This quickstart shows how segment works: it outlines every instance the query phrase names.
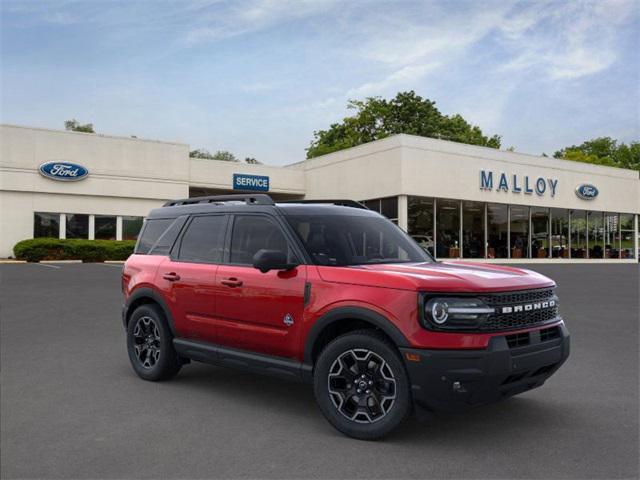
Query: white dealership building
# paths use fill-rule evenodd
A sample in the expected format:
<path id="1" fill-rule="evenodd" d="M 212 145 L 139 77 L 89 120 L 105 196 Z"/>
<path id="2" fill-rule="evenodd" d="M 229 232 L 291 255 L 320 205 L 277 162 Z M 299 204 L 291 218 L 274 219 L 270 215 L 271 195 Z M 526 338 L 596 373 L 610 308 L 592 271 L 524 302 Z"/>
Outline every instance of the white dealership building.
<path id="1" fill-rule="evenodd" d="M 497 262 L 637 262 L 640 203 L 640 172 L 523 154 L 408 135 L 397 135 L 353 148 L 280 167 L 190 158 L 188 144 L 6 125 L 0 125 L 0 258 L 10 257 L 17 241 L 37 237 L 123 239 L 135 238 L 148 211 L 172 199 L 206 195 L 253 192 L 268 193 L 275 199 L 355 199 L 387 216 L 441 259 L 458 258 Z"/>

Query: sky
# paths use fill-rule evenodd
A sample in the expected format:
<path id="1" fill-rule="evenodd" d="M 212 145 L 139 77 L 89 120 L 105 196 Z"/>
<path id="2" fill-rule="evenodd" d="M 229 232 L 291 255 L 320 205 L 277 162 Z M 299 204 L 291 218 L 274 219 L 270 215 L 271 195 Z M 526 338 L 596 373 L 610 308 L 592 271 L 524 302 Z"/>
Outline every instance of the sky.
<path id="1" fill-rule="evenodd" d="M 640 1 L 436 1 L 419 2 L 268 0 L 231 1 L 0 0 L 1 82 L 1 122 L 62 130 L 67 119 L 93 123 L 98 133 L 189 143 L 192 149 L 229 150 L 239 158 L 254 157 L 266 164 L 283 165 L 303 160 L 314 131 L 324 129 L 350 114 L 346 101 L 372 96 L 393 97 L 399 91 L 411 90 L 434 101 L 443 114 L 460 114 L 488 135 L 501 134 L 503 147 L 530 154 L 549 153 L 597 136 L 609 136 L 627 142 L 640 139 Z"/>

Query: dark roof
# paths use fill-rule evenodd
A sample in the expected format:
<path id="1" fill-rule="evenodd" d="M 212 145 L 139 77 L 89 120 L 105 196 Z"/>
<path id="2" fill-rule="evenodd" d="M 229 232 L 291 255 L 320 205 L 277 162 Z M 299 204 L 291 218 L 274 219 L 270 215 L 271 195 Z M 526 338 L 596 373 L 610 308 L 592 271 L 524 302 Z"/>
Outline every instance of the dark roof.
<path id="1" fill-rule="evenodd" d="M 368 216 L 378 214 L 368 209 L 363 205 L 351 200 L 323 200 L 313 201 L 309 200 L 274 203 L 269 195 L 261 194 L 254 195 L 231 195 L 204 197 L 196 197 L 166 202 L 163 207 L 154 209 L 149 213 L 148 218 L 173 218 L 183 215 L 215 212 L 238 213 L 272 213 L 276 211 L 285 215 L 345 215 Z"/>

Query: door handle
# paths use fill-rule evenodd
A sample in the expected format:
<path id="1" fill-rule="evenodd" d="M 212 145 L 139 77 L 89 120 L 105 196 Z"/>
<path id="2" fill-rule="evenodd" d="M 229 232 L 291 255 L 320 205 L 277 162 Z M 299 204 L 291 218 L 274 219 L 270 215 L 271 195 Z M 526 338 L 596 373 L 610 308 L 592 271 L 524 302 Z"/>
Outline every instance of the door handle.
<path id="1" fill-rule="evenodd" d="M 230 287 L 238 287 L 242 286 L 243 282 L 237 278 L 235 277 L 230 277 L 225 279 L 221 280 L 221 284 Z"/>
<path id="2" fill-rule="evenodd" d="M 163 278 L 169 281 L 175 281 L 180 280 L 180 276 L 174 272 L 169 272 L 171 273 L 167 273 L 163 274 Z"/>

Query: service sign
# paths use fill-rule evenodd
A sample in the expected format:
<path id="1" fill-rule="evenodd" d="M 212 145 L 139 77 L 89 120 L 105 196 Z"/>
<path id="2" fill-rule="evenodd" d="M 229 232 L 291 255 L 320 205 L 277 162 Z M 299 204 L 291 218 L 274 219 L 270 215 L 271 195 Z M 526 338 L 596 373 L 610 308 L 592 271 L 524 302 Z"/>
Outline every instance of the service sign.
<path id="1" fill-rule="evenodd" d="M 81 165 L 70 162 L 62 161 L 52 161 L 41 164 L 38 171 L 44 176 L 51 179 L 59 181 L 78 181 L 87 177 L 89 173 L 87 169 Z"/>
<path id="2" fill-rule="evenodd" d="M 597 188 L 593 185 L 589 184 L 582 184 L 577 187 L 575 191 L 577 196 L 582 199 L 587 200 L 592 200 L 596 198 L 599 192 Z"/>
<path id="3" fill-rule="evenodd" d="M 264 176 L 245 174 L 233 174 L 233 190 L 256 191 L 269 191 L 269 176 Z"/>

